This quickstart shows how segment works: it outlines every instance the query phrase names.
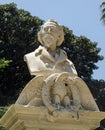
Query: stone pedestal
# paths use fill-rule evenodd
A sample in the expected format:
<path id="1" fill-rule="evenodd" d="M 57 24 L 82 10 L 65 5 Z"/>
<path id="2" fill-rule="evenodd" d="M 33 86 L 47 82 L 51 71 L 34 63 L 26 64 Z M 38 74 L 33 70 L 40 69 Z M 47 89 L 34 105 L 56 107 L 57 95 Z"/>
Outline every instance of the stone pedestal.
<path id="1" fill-rule="evenodd" d="M 1 119 L 0 121 L 0 125 L 6 128 L 6 130 L 93 130 L 98 127 L 99 127 L 100 121 L 105 118 L 105 112 L 98 112 L 86 111 L 82 113 L 78 119 L 74 116 L 72 115 L 68 112 L 62 112 L 57 115 L 56 112 L 54 116 L 49 115 L 44 107 L 36 107 L 28 106 L 30 107 L 25 107 L 21 105 L 12 105 L 9 109 Z"/>

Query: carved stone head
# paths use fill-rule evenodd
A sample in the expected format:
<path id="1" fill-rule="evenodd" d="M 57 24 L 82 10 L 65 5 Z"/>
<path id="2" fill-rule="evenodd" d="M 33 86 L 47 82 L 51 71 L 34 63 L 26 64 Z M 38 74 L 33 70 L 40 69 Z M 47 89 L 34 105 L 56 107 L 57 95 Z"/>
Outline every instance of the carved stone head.
<path id="1" fill-rule="evenodd" d="M 49 20 L 44 24 L 41 26 L 41 29 L 38 34 L 38 39 L 40 43 L 44 46 L 48 46 L 47 47 L 54 45 L 52 44 L 55 44 L 55 46 L 60 46 L 62 43 L 64 39 L 64 34 L 62 26 L 58 24 L 55 20 L 51 19 Z"/>

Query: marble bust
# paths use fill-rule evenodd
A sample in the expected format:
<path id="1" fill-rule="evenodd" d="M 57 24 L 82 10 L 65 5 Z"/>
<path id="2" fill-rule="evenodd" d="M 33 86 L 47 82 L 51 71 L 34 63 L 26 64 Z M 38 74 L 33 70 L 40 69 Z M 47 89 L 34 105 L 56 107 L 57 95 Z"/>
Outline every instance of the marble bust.
<path id="1" fill-rule="evenodd" d="M 24 56 L 24 60 L 27 62 L 29 70 L 31 75 L 40 75 L 41 72 L 41 76 L 44 72 L 44 76 L 48 74 L 60 72 L 69 72 L 73 74 L 77 75 L 77 74 L 76 70 L 72 62 L 69 60 L 67 58 L 66 52 L 58 48 L 57 47 L 61 45 L 64 39 L 64 37 L 63 28 L 59 25 L 53 20 L 51 20 L 47 22 L 41 27 L 40 33 L 39 31 L 38 35 L 38 39 L 42 45 L 43 46 L 41 46 L 33 52 Z"/>
<path id="2" fill-rule="evenodd" d="M 45 106 L 48 110 L 48 112 L 52 113 L 55 111 L 59 111 L 66 110 L 72 112 L 77 112 L 80 110 L 99 111 L 98 107 L 88 87 L 84 81 L 80 78 L 79 78 L 75 67 L 73 63 L 69 60 L 65 51 L 59 48 L 59 47 L 62 43 L 64 39 L 64 34 L 62 26 L 58 24 L 55 20 L 51 19 L 45 23 L 41 26 L 41 29 L 38 34 L 38 39 L 41 44 L 35 51 L 25 55 L 24 59 L 27 64 L 29 71 L 31 75 L 35 76 L 24 88 L 16 102 L 16 104 L 20 104 L 26 106 Z"/>

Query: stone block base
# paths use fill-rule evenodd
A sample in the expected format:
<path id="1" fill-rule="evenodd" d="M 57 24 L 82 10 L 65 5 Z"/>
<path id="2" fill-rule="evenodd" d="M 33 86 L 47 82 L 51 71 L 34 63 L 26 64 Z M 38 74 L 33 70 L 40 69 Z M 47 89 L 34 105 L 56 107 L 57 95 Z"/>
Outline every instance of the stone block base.
<path id="1" fill-rule="evenodd" d="M 6 128 L 6 130 L 93 130 L 98 127 L 99 127 L 100 123 L 101 120 L 105 118 L 105 112 L 101 112 L 85 111 L 82 113 L 78 119 L 74 116 L 68 112 L 64 111 L 59 113 L 57 116 L 56 112 L 54 116 L 49 115 L 47 111 L 44 107 L 31 107 L 33 106 L 26 107 L 19 105 L 12 105 L 9 109 L 0 120 L 0 125 Z"/>

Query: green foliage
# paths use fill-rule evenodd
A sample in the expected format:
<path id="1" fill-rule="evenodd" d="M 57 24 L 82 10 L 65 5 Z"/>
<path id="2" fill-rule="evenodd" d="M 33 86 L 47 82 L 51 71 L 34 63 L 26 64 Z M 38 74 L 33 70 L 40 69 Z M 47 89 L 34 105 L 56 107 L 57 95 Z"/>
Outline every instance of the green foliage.
<path id="1" fill-rule="evenodd" d="M 8 107 L 0 107 L 0 118 L 3 116 L 6 111 L 7 111 Z M 0 125 L 0 130 L 7 130 L 1 126 Z"/>
<path id="2" fill-rule="evenodd" d="M 6 107 L 0 107 L 0 119 L 8 109 L 8 107 L 4 106 Z"/>
<path id="3" fill-rule="evenodd" d="M 0 126 L 0 130 L 6 130 L 6 129 Z"/>
<path id="4" fill-rule="evenodd" d="M 101 12 L 101 20 L 103 23 L 104 25 L 105 23 L 105 2 L 102 2 L 101 6 L 100 4 Z"/>
<path id="5" fill-rule="evenodd" d="M 100 111 L 105 111 L 105 81 L 103 80 L 96 80 L 92 79 L 90 82 L 90 80 L 86 80 L 86 82 L 88 85 L 93 95 L 99 107 Z"/>
<path id="6" fill-rule="evenodd" d="M 1 5 L 0 8 L 0 52 L 0 59 L 2 59 L 0 62 L 2 63 L 0 67 L 5 69 L 0 69 L 0 81 L 2 81 L 0 84 L 0 103 L 1 105 L 6 104 L 8 103 L 6 102 L 13 103 L 8 101 L 16 100 L 17 96 L 18 96 L 18 92 L 20 88 L 25 86 L 25 85 L 30 79 L 31 78 L 27 69 L 27 67 L 24 61 L 23 62 L 23 57 L 25 54 L 34 50 L 38 47 L 39 44 L 36 37 L 37 37 L 37 33 L 41 24 L 44 22 L 37 17 L 30 16 L 32 15 L 27 11 L 25 11 L 21 9 L 19 10 L 14 3 L 12 3 L 10 4 Z M 10 60 L 5 60 L 8 59 Z M 9 67 L 8 65 L 9 63 Z"/>
<path id="7" fill-rule="evenodd" d="M 11 61 L 12 63 L 12 60 L 6 60 L 5 58 L 1 58 L 3 59 L 0 59 L 0 70 L 2 70 L 8 66 Z"/>
<path id="8" fill-rule="evenodd" d="M 91 79 L 92 77 L 91 75 L 93 74 L 93 70 L 98 69 L 98 66 L 94 63 L 96 63 L 100 60 L 103 60 L 103 56 L 99 55 L 99 53 L 101 49 L 97 47 L 97 43 L 96 42 L 92 42 L 87 38 L 83 36 L 78 37 L 72 34 L 72 30 L 71 32 L 68 28 L 64 27 L 65 35 L 65 40 L 62 46 L 63 49 L 67 52 L 68 58 L 72 60 L 75 65 L 76 68 L 79 76 L 84 79 Z"/>

